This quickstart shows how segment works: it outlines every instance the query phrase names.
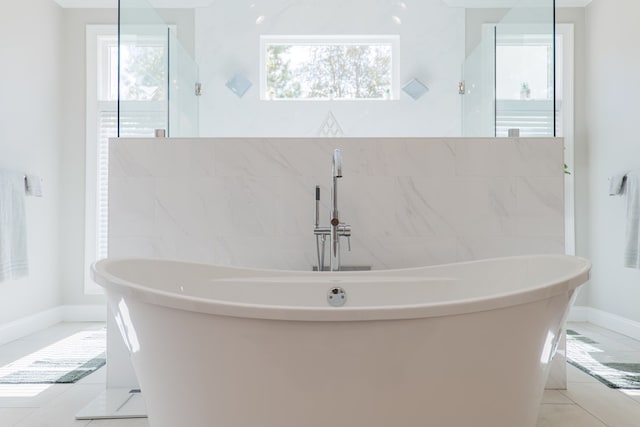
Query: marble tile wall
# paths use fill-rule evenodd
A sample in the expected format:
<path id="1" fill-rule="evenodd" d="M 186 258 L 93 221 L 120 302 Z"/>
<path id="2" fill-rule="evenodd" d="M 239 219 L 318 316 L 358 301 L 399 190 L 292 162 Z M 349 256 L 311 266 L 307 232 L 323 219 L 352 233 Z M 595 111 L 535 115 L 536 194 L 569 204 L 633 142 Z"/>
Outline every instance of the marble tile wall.
<path id="1" fill-rule="evenodd" d="M 110 157 L 110 211 L 109 250 L 111 256 L 147 256 L 183 259 L 229 265 L 308 270 L 317 263 L 313 233 L 315 184 L 321 185 L 322 201 L 321 224 L 328 224 L 332 150 L 341 147 L 344 160 L 344 177 L 339 180 L 339 207 L 342 220 L 352 225 L 352 252 L 343 245 L 343 265 L 368 265 L 376 269 L 412 267 L 508 255 L 536 253 L 564 253 L 563 205 L 563 145 L 560 139 L 360 138 L 283 139 L 204 138 L 198 139 L 121 139 L 112 141 Z"/>

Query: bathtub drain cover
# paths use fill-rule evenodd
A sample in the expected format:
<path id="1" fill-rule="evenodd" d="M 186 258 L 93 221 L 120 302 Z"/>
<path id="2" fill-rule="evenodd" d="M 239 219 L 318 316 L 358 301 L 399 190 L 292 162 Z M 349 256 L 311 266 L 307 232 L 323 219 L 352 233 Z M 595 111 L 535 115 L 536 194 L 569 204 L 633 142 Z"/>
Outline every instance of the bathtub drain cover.
<path id="1" fill-rule="evenodd" d="M 346 301 L 346 292 L 341 287 L 335 287 L 330 289 L 327 295 L 327 300 L 330 305 L 336 307 L 343 306 Z"/>

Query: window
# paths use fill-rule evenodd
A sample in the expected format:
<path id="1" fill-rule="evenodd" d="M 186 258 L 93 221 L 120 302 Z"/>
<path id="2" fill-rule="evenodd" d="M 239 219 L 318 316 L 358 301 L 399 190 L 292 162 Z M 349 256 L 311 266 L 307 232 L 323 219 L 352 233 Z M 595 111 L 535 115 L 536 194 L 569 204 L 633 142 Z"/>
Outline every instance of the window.
<path id="1" fill-rule="evenodd" d="M 554 65 L 553 38 L 548 32 L 548 28 L 541 29 L 542 33 L 519 34 L 507 27 L 506 34 L 498 34 L 495 50 L 496 72 L 496 137 L 507 137 L 509 128 L 519 128 L 521 137 L 544 137 L 562 134 L 562 120 L 559 120 L 562 103 L 562 35 L 557 36 L 558 57 L 557 68 L 557 104 L 555 110 L 553 105 L 554 83 Z M 554 110 L 556 115 L 556 128 L 554 131 Z"/>
<path id="2" fill-rule="evenodd" d="M 386 100 L 399 98 L 399 86 L 398 82 L 399 66 L 398 56 L 399 36 L 299 36 L 262 36 L 261 41 L 261 99 L 266 100 Z"/>
<path id="3" fill-rule="evenodd" d="M 87 102 L 85 234 L 85 293 L 92 294 L 102 293 L 102 289 L 93 283 L 90 277 L 89 267 L 94 261 L 107 257 L 108 251 L 108 141 L 118 135 L 118 113 L 117 109 L 118 91 L 118 48 L 117 25 L 89 25 L 87 29 Z M 153 137 L 155 129 L 167 129 L 167 92 L 166 85 L 168 71 L 166 26 L 163 31 L 153 29 L 154 34 L 139 36 L 129 41 L 124 37 L 121 51 L 122 71 L 121 80 L 120 135 L 131 137 Z"/>
<path id="4" fill-rule="evenodd" d="M 526 42 L 519 40 L 509 43 L 504 37 L 500 39 L 496 49 L 496 66 L 499 76 L 497 80 L 496 93 L 497 99 L 506 100 L 553 100 L 553 48 L 549 36 L 543 39 L 530 37 Z"/>

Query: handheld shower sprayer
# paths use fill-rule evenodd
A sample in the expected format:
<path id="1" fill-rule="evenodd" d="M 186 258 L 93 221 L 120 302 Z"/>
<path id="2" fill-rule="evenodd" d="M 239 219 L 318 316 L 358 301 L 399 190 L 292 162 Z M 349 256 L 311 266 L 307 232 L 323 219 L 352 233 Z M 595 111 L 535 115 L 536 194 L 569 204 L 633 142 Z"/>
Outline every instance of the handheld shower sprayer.
<path id="1" fill-rule="evenodd" d="M 318 271 L 323 271 L 324 267 L 324 258 L 326 239 L 326 234 L 322 233 L 317 233 L 320 229 L 319 225 L 320 221 L 320 186 L 316 184 L 315 193 L 315 228 L 314 226 L 316 241 L 316 246 L 318 267 Z"/>
<path id="2" fill-rule="evenodd" d="M 316 184 L 315 193 L 315 226 L 317 227 L 319 226 L 320 206 L 320 186 Z"/>

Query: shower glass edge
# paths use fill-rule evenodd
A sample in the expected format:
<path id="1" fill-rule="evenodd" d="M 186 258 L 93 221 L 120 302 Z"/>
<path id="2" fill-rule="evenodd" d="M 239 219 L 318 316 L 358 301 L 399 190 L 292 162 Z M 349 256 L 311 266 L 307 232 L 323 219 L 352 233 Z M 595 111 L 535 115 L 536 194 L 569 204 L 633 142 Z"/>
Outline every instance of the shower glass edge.
<path id="1" fill-rule="evenodd" d="M 181 43 L 176 26 L 167 23 L 163 16 L 164 12 L 160 9 L 156 9 L 146 0 L 119 0 L 118 11 L 118 106 L 117 118 L 118 137 L 154 137 L 156 129 L 164 129 L 166 137 L 195 137 L 199 135 L 198 98 L 195 92 L 195 85 L 198 80 L 198 66 L 187 48 Z"/>
<path id="2" fill-rule="evenodd" d="M 462 80 L 465 86 L 462 102 L 462 135 L 466 137 L 507 137 L 509 129 L 518 129 L 520 137 L 555 137 L 559 124 L 557 120 L 555 41 L 555 0 L 516 0 L 511 9 L 505 9 L 502 18 L 496 23 L 483 25 L 481 42 L 465 59 L 462 69 Z"/>

